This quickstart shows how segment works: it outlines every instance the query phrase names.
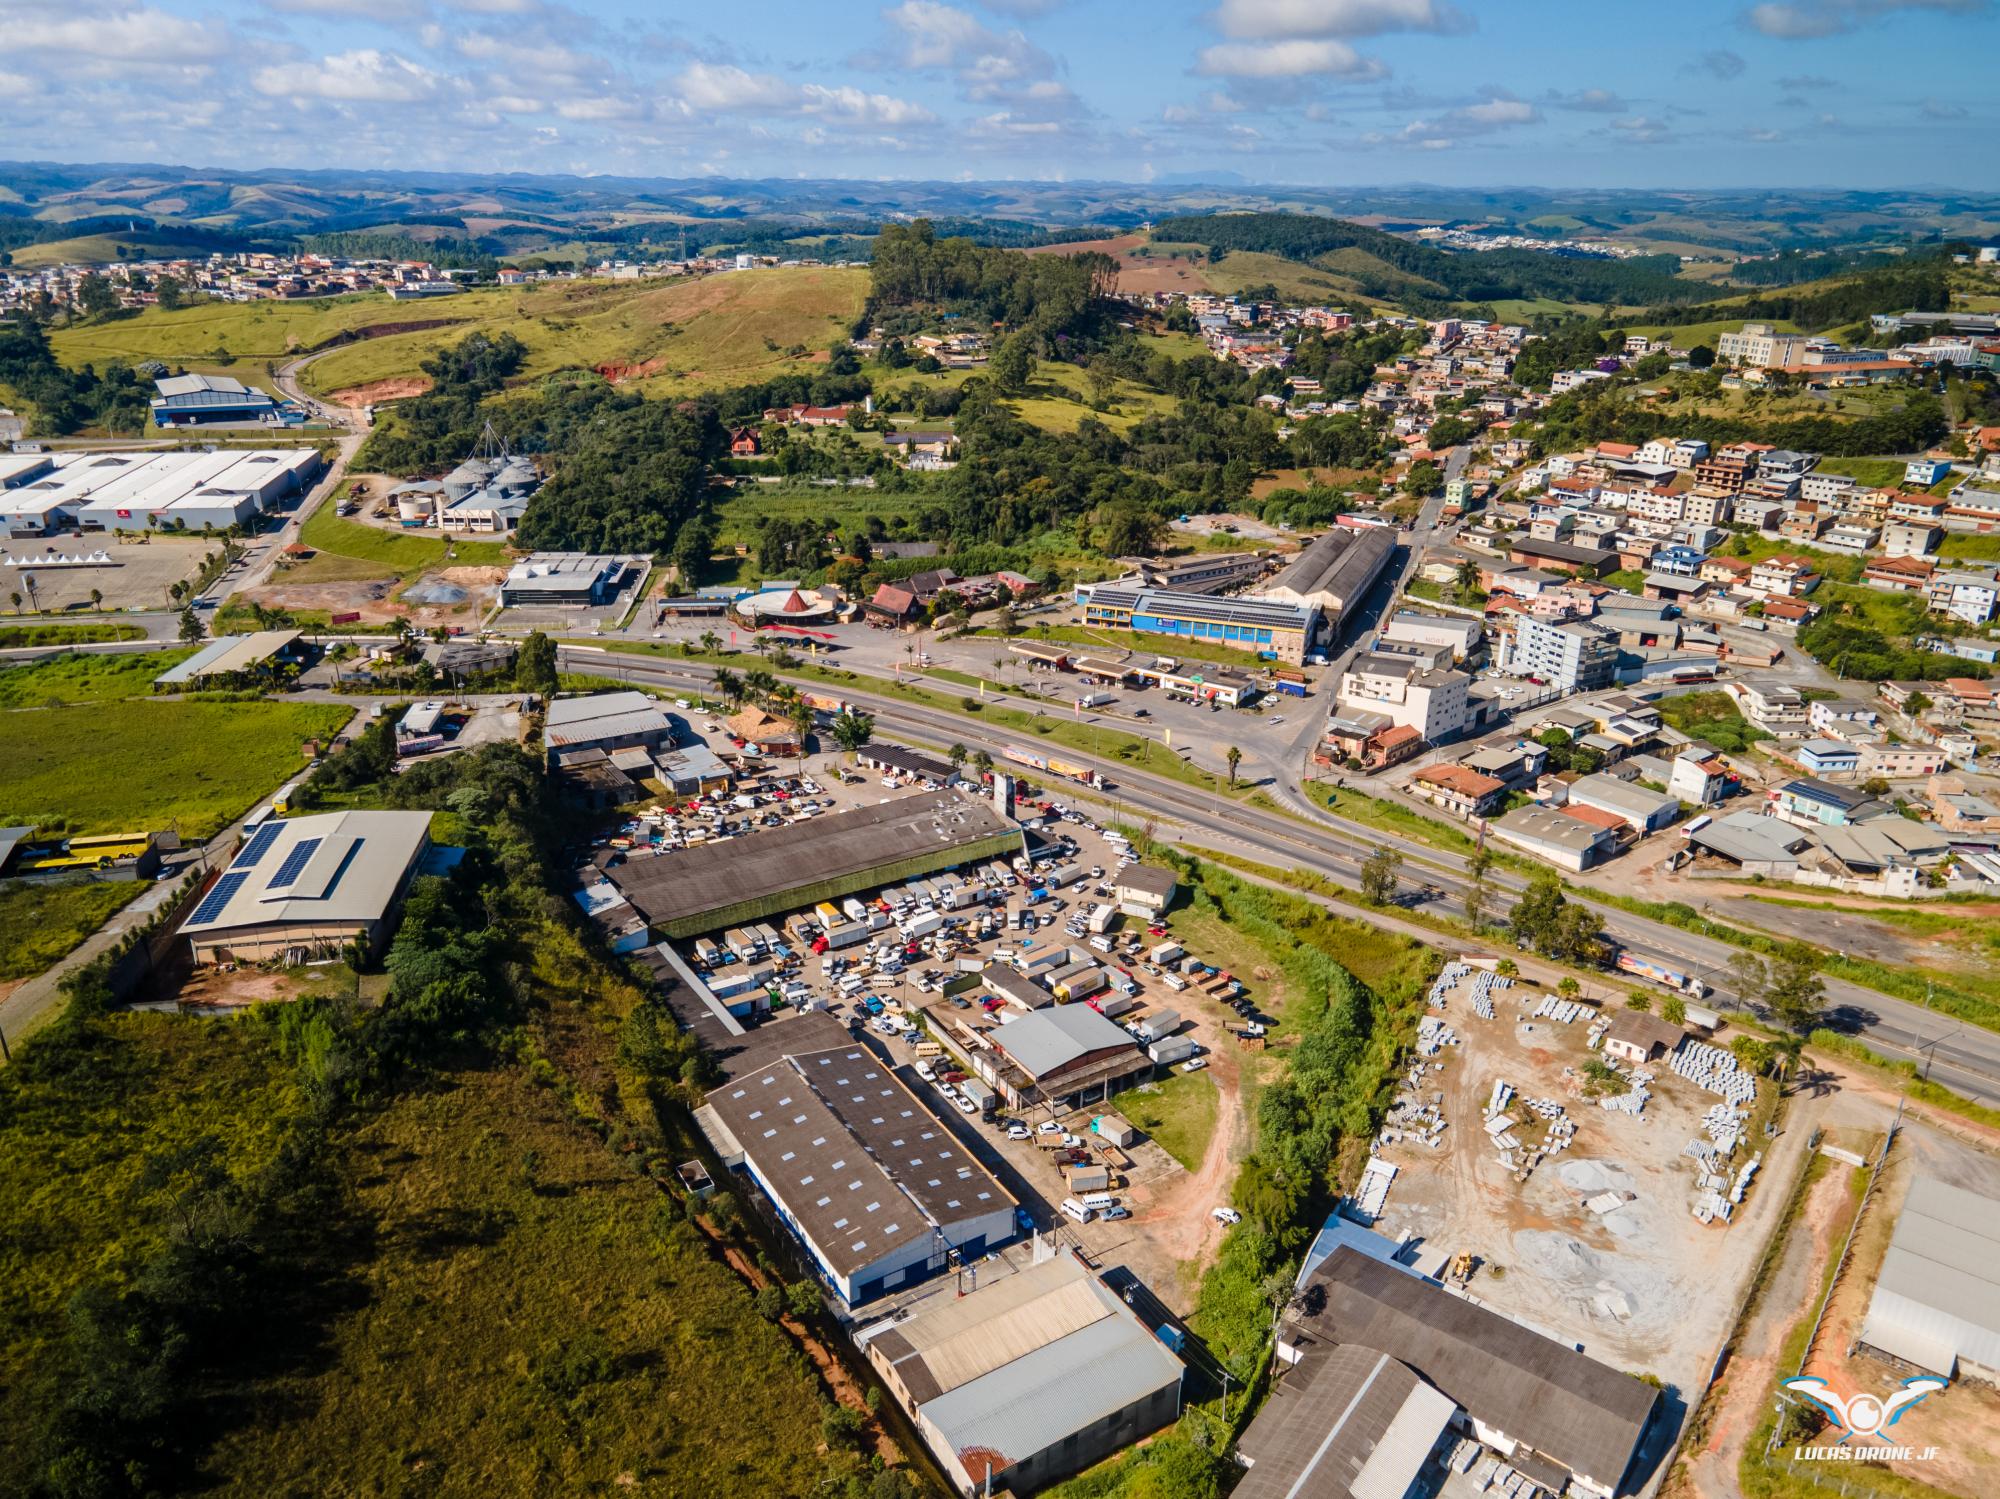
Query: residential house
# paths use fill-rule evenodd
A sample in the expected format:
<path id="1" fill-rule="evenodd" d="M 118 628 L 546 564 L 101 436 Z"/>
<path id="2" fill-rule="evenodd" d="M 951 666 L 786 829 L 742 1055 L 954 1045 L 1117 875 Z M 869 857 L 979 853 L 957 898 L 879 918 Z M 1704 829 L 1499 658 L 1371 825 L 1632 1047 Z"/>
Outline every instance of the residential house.
<path id="1" fill-rule="evenodd" d="M 1642 835 L 1658 831 L 1670 825 L 1679 814 L 1680 802 L 1676 796 L 1653 791 L 1605 772 L 1582 776 L 1568 787 L 1567 805 L 1573 808 L 1591 808 L 1611 814 Z"/>
<path id="2" fill-rule="evenodd" d="M 1740 779 L 1720 754 L 1691 747 L 1681 751 L 1674 759 L 1667 784 L 1669 792 L 1680 801 L 1696 806 L 1716 805 L 1740 787 Z"/>
<path id="3" fill-rule="evenodd" d="M 1854 743 L 1874 737 L 1880 722 L 1880 712 L 1872 703 L 1853 698 L 1817 699 L 1808 706 L 1808 726 L 1820 735 L 1839 738 Z"/>
<path id="4" fill-rule="evenodd" d="M 1749 584 L 1754 565 L 1746 559 L 1727 556 L 1707 556 L 1703 561 L 1697 573 L 1698 578 L 1722 588 L 1731 588 Z"/>
<path id="5" fill-rule="evenodd" d="M 1409 657 L 1376 651 L 1357 655 L 1342 674 L 1337 698 L 1343 709 L 1380 713 L 1395 723 L 1409 726 L 1433 744 L 1462 731 L 1470 724 L 1469 689 L 1472 678 L 1461 670 L 1430 668 Z"/>
<path id="6" fill-rule="evenodd" d="M 1972 624 L 1982 624 L 1992 619 L 2000 602 L 2000 584 L 1991 576 L 1968 572 L 1941 572 L 1934 575 L 1928 585 L 1927 597 L 1929 610 Z"/>
<path id="7" fill-rule="evenodd" d="M 1840 739 L 1817 738 L 1805 741 L 1796 751 L 1796 758 L 1800 766 L 1814 776 L 1852 775 L 1859 770 L 1860 752 L 1854 745 Z"/>
<path id="8" fill-rule="evenodd" d="M 881 584 L 864 608 L 864 614 L 873 622 L 898 628 L 907 628 L 921 621 L 923 612 L 914 594 L 907 588 L 889 584 Z"/>
<path id="9" fill-rule="evenodd" d="M 1940 526 L 1922 522 L 1892 521 L 1883 528 L 1881 536 L 1881 557 L 1888 559 L 1924 559 L 1936 551 L 1944 533 Z M 1924 576 L 1926 583 L 1933 565 L 1926 564 Z"/>
<path id="10" fill-rule="evenodd" d="M 1952 467 L 1950 460 L 1941 458 L 1922 458 L 1908 462 L 1905 467 L 1904 482 L 1917 488 L 1929 488 L 1949 475 Z"/>
<path id="11" fill-rule="evenodd" d="M 1818 586 L 1820 578 L 1806 559 L 1785 554 L 1775 554 L 1753 564 L 1750 587 L 1757 592 L 1782 597 L 1799 597 L 1809 593 Z"/>
<path id="12" fill-rule="evenodd" d="M 1800 826 L 1850 826 L 1888 811 L 1883 805 L 1855 789 L 1837 786 L 1818 779 L 1804 778 L 1786 783 L 1771 795 L 1773 815 Z"/>
<path id="13" fill-rule="evenodd" d="M 1505 798 L 1508 788 L 1504 781 L 1462 765 L 1448 764 L 1428 767 L 1416 773 L 1409 784 L 1412 793 L 1462 818 L 1469 819 L 1486 815 Z"/>
<path id="14" fill-rule="evenodd" d="M 1971 790 L 1961 777 L 1940 775 L 1932 778 L 1926 788 L 1933 819 L 1941 829 L 1952 832 L 2000 833 L 2000 805 Z"/>
<path id="15" fill-rule="evenodd" d="M 1949 757 L 1942 743 L 1928 744 L 1894 743 L 1880 739 L 1864 741 L 1859 745 L 1860 759 L 1858 774 L 1864 778 L 1905 779 L 1937 775 L 1947 768 Z"/>
<path id="16" fill-rule="evenodd" d="M 1792 688 L 1776 684 L 1741 681 L 1727 684 L 1724 690 L 1735 700 L 1741 712 L 1755 726 L 1780 737 L 1803 737 L 1810 727 L 1807 706 L 1802 696 Z"/>

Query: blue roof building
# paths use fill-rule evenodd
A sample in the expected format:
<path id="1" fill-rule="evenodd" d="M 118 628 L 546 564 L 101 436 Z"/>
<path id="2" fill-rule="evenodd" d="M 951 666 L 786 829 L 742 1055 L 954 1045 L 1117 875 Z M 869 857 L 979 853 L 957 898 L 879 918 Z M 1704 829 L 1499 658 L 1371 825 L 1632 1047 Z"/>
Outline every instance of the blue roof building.
<path id="1" fill-rule="evenodd" d="M 150 402 L 154 422 L 157 427 L 180 427 L 216 422 L 261 421 L 278 413 L 277 403 L 267 394 L 227 376 L 182 375 L 161 378 L 155 382 L 158 395 Z"/>

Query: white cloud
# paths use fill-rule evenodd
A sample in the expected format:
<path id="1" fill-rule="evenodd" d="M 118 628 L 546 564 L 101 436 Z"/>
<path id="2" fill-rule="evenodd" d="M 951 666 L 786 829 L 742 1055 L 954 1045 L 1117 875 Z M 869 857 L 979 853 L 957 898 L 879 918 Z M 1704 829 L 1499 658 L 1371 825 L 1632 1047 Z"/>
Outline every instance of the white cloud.
<path id="1" fill-rule="evenodd" d="M 770 74 L 753 74 L 733 65 L 717 65 L 698 62 L 691 65 L 678 76 L 677 83 L 682 98 L 694 108 L 721 111 L 756 109 L 784 109 L 796 103 L 797 89 Z"/>
<path id="2" fill-rule="evenodd" d="M 1665 122 L 1642 114 L 1613 120 L 1611 128 L 1633 144 L 1660 144 L 1670 139 L 1670 131 Z"/>
<path id="3" fill-rule="evenodd" d="M 1766 3 L 1753 5 L 1742 18 L 1751 29 L 1767 37 L 1786 40 L 1817 39 L 1857 30 L 1870 22 L 1907 11 L 1926 11 L 1962 15 L 1987 15 L 1993 11 L 1992 0 L 1795 0 L 1791 3 Z"/>
<path id="4" fill-rule="evenodd" d="M 1506 98 L 1497 98 L 1453 112 L 1452 118 L 1489 129 L 1537 122 L 1541 118 L 1539 110 L 1524 101 Z"/>
<path id="5" fill-rule="evenodd" d="M 262 68 L 253 77 L 253 86 L 268 97 L 317 99 L 345 103 L 417 103 L 433 98 L 443 90 L 447 81 L 440 75 L 401 56 L 372 49 L 358 49 L 344 53 Z"/>
<path id="6" fill-rule="evenodd" d="M 80 16 L 73 10 L 14 16 L 0 36 L 6 52 L 46 51 L 64 53 L 77 58 L 116 62 L 205 64 L 217 61 L 227 49 L 226 35 L 214 26 L 156 9 L 140 7 Z"/>
<path id="7" fill-rule="evenodd" d="M 1263 44 L 1237 42 L 1217 44 L 1202 50 L 1195 70 L 1203 75 L 1236 78 L 1296 78 L 1320 75 L 1337 77 L 1352 81 L 1367 81 L 1386 77 L 1387 69 L 1378 60 L 1364 57 L 1344 41 L 1297 39 Z"/>
<path id="8" fill-rule="evenodd" d="M 1223 0 L 1210 19 L 1226 36 L 1258 40 L 1374 36 L 1394 32 L 1455 32 L 1470 29 L 1471 19 L 1443 0 Z"/>
<path id="9" fill-rule="evenodd" d="M 916 103 L 880 93 L 865 92 L 852 86 L 828 87 L 809 83 L 801 89 L 801 107 L 805 113 L 838 120 L 891 127 L 932 123 L 937 118 L 930 110 Z"/>

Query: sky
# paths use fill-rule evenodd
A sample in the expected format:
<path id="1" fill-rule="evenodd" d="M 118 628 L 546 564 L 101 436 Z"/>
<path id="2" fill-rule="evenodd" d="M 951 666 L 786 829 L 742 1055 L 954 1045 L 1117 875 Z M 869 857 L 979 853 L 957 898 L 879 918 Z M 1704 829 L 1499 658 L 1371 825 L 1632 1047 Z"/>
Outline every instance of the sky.
<path id="1" fill-rule="evenodd" d="M 1213 0 L 902 0 L 898 3 L 558 0 L 0 0 L 0 158 L 232 167 L 348 167 L 634 175 L 955 180 L 1229 181 L 1333 187 L 1410 183 L 1568 187 L 1941 186 L 2000 189 L 2000 93 L 1992 85 L 2000 0 Z"/>

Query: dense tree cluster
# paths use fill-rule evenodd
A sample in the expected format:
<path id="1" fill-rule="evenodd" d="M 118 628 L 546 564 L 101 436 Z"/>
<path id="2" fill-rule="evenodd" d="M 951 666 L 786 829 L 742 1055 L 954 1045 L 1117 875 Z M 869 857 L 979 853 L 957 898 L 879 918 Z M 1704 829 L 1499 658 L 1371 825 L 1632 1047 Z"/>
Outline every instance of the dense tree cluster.
<path id="1" fill-rule="evenodd" d="M 1713 296 L 1710 286 L 1678 279 L 1679 258 L 1668 254 L 1619 259 L 1561 255 L 1525 250 L 1452 253 L 1335 218 L 1304 214 L 1259 213 L 1194 216 L 1156 222 L 1152 233 L 1158 241 L 1198 243 L 1217 251 L 1243 251 L 1273 254 L 1304 263 L 1318 263 L 1369 282 L 1365 263 L 1322 259 L 1357 251 L 1417 282 L 1413 286 L 1382 278 L 1363 290 L 1392 297 L 1404 289 L 1464 301 L 1482 302 L 1515 298 L 1652 305 L 1700 301 Z"/>
<path id="2" fill-rule="evenodd" d="M 1609 382 L 1598 382 L 1551 402 L 1531 436 L 1541 454 L 1572 451 L 1606 440 L 1641 444 L 1657 436 L 1687 436 L 1705 440 L 1713 447 L 1741 441 L 1757 441 L 1791 449 L 1837 456 L 1921 452 L 1946 436 L 1949 429 L 1944 410 L 1936 398 L 1914 390 L 1901 406 L 1850 421 L 1827 414 L 1770 420 L 1681 414 L 1670 404 L 1636 404 Z"/>
<path id="3" fill-rule="evenodd" d="M 921 306 L 975 312 L 989 321 L 1000 320 L 1043 341 L 1081 327 L 1095 304 L 1116 294 L 1117 261 L 1098 252 L 1028 255 L 981 245 L 962 237 L 938 238 L 930 221 L 921 219 L 905 224 L 886 225 L 876 239 L 871 270 L 872 302 L 879 307 Z"/>
<path id="4" fill-rule="evenodd" d="M 122 363 L 109 364 L 101 375 L 90 365 L 72 372 L 55 359 L 40 323 L 25 318 L 10 325 L 0 323 L 0 383 L 33 408 L 30 415 L 36 435 L 65 435 L 93 425 L 119 437 L 144 433 L 150 413 L 151 385 Z"/>

